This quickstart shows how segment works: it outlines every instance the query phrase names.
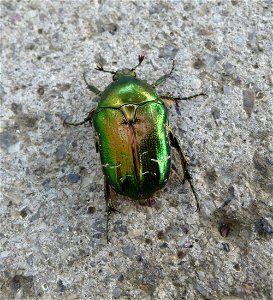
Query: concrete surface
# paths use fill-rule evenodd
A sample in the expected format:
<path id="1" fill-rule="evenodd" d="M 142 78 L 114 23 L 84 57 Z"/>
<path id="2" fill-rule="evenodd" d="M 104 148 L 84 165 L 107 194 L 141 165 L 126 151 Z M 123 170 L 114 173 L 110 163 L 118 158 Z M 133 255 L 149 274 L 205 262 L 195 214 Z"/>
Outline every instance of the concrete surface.
<path id="1" fill-rule="evenodd" d="M 273 110 L 272 40 L 273 30 L 271 1 L 56 1 L 17 1 L 1 0 L 2 83 L 1 88 L 2 107 L 1 112 L 1 183 L 2 191 L 1 204 L 0 299 L 250 299 L 272 299 L 272 248 L 273 142 L 272 138 Z M 201 202 L 201 211 L 196 213 L 194 199 L 188 184 L 181 184 L 182 171 L 175 152 L 173 162 L 177 170 L 166 187 L 156 195 L 156 202 L 152 207 L 142 206 L 124 197 L 118 197 L 117 205 L 121 213 L 112 216 L 111 243 L 107 245 L 104 234 L 105 214 L 102 173 L 99 158 L 95 151 L 93 129 L 86 125 L 77 128 L 63 127 L 64 117 L 83 118 L 98 100 L 86 87 L 82 77 L 83 71 L 88 71 L 88 80 L 101 89 L 111 83 L 111 76 L 94 70 L 96 63 L 102 63 L 109 69 L 135 66 L 139 54 L 146 54 L 145 62 L 138 70 L 138 76 L 152 82 L 171 69 L 171 59 L 175 57 L 176 65 L 172 78 L 157 90 L 182 97 L 206 91 L 208 95 L 170 107 L 170 124 L 183 143 L 189 161 L 194 183 Z"/>

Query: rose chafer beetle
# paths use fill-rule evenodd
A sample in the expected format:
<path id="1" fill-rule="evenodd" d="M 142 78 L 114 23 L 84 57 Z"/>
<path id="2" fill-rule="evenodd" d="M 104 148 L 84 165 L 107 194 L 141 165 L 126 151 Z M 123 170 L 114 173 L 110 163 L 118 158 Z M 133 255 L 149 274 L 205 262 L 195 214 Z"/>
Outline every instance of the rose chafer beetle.
<path id="1" fill-rule="evenodd" d="M 87 122 L 93 123 L 96 133 L 96 148 L 100 153 L 103 172 L 105 176 L 105 193 L 107 220 L 106 227 L 107 242 L 109 240 L 109 217 L 111 213 L 117 211 L 111 199 L 111 190 L 137 200 L 150 198 L 154 193 L 162 188 L 167 183 L 171 167 L 170 146 L 174 147 L 178 151 L 184 172 L 184 177 L 189 183 L 199 208 L 197 197 L 188 168 L 188 164 L 178 139 L 173 134 L 168 124 L 167 109 L 163 100 L 187 100 L 204 94 L 200 94 L 184 98 L 177 98 L 166 95 L 158 95 L 155 88 L 164 82 L 171 74 L 174 68 L 174 62 L 170 73 L 162 76 L 151 85 L 136 77 L 135 69 L 142 63 L 144 56 L 139 56 L 139 63 L 132 69 L 122 69 L 115 72 L 105 70 L 101 65 L 97 65 L 97 70 L 113 74 L 113 82 L 102 92 L 94 86 L 89 84 L 84 76 L 88 89 L 100 97 L 97 107 L 91 111 L 83 121 L 74 123 L 65 120 L 64 124 L 76 126 L 81 125 Z"/>

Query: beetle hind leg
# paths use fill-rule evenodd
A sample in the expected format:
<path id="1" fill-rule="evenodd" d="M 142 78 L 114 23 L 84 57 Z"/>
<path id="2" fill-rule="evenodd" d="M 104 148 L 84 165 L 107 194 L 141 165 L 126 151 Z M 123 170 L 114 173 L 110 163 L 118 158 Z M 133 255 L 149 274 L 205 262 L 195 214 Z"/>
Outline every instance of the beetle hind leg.
<path id="1" fill-rule="evenodd" d="M 188 167 L 188 163 L 178 139 L 173 135 L 171 131 L 169 133 L 170 145 L 176 149 L 178 151 L 183 169 L 184 173 L 183 183 L 184 183 L 186 179 L 189 183 L 192 191 L 195 198 L 197 209 L 198 210 L 200 210 L 200 205 L 198 199 L 197 193 L 196 192 L 192 181 L 192 177 L 189 171 Z"/>
<path id="2" fill-rule="evenodd" d="M 110 217 L 112 212 L 117 213 L 115 212 L 119 212 L 115 207 L 111 198 L 111 188 L 105 177 L 104 182 L 104 189 L 106 205 L 106 239 L 108 244 L 110 240 L 110 233 L 109 235 L 110 225 Z"/>

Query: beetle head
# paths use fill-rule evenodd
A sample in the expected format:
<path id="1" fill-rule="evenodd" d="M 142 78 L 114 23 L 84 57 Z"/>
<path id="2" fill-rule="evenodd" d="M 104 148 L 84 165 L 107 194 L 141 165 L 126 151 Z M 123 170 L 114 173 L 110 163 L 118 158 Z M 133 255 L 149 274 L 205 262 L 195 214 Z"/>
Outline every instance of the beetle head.
<path id="1" fill-rule="evenodd" d="M 139 61 L 137 65 L 134 68 L 130 69 L 126 68 L 119 70 L 115 71 L 117 72 L 112 71 L 104 70 L 103 66 L 99 64 L 95 69 L 100 71 L 113 74 L 113 81 L 117 80 L 122 77 L 125 76 L 136 77 L 136 74 L 135 69 L 139 66 L 140 66 L 144 58 L 144 56 L 143 55 L 139 55 L 138 59 Z"/>
<path id="2" fill-rule="evenodd" d="M 126 68 L 125 69 L 117 70 L 113 76 L 113 81 L 117 80 L 122 77 L 125 76 L 127 76 L 136 77 L 136 73 L 134 69 L 130 69 Z"/>

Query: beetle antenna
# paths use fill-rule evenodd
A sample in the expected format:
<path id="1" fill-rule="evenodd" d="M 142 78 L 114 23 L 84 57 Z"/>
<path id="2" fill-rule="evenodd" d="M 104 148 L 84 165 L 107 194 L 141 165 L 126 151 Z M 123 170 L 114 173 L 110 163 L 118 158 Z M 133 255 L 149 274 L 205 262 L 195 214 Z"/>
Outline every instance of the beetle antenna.
<path id="1" fill-rule="evenodd" d="M 130 70 L 133 71 L 138 67 L 139 67 L 144 59 L 144 55 L 139 55 L 138 59 L 139 61 L 139 62 L 135 67 Z"/>
<path id="2" fill-rule="evenodd" d="M 98 64 L 95 69 L 99 71 L 101 71 L 107 73 L 116 74 L 116 72 L 112 71 L 104 70 L 103 66 L 99 64 Z"/>

